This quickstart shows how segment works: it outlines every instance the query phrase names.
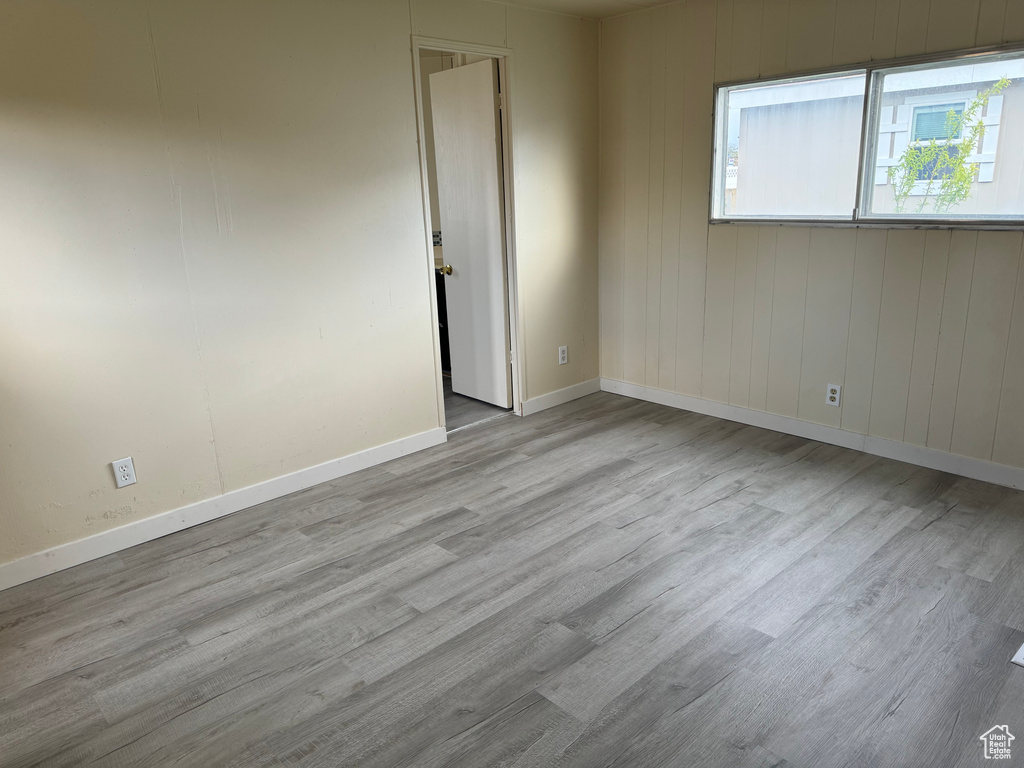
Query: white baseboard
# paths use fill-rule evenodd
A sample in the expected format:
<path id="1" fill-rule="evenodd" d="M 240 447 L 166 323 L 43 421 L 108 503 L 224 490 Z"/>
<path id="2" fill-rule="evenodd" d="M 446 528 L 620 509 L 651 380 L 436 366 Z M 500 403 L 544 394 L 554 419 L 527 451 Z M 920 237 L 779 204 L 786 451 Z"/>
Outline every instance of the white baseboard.
<path id="1" fill-rule="evenodd" d="M 523 401 L 523 416 L 527 416 L 571 401 L 601 391 L 601 380 L 596 378 L 590 380 Z"/>
<path id="2" fill-rule="evenodd" d="M 190 527 L 392 460 L 446 442 L 445 428 L 436 428 L 419 434 L 404 438 L 179 508 L 8 562 L 0 565 L 0 591 Z"/>
<path id="3" fill-rule="evenodd" d="M 763 412 L 602 377 L 600 384 L 603 391 L 797 436 L 958 475 L 1018 489 L 1024 489 L 1024 469 L 1004 465 L 901 442 L 865 435 L 784 416 Z"/>

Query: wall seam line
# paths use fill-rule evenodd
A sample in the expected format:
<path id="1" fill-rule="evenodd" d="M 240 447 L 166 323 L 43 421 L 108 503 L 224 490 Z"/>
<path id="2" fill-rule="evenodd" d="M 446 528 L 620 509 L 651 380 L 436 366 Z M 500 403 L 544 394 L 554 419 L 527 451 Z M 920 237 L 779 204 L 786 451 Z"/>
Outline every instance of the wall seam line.
<path id="1" fill-rule="evenodd" d="M 624 76 L 628 71 L 628 64 L 623 77 L 623 102 L 621 112 L 621 133 L 622 203 L 620 208 L 621 222 L 621 256 L 619 268 L 620 274 L 620 305 L 621 309 L 620 326 L 620 346 L 619 357 L 623 380 L 626 378 L 626 263 L 627 259 L 626 246 L 626 166 L 628 137 L 627 130 L 628 122 L 625 104 L 625 92 L 628 88 L 628 78 Z M 629 30 L 632 19 L 628 19 L 625 24 L 623 50 L 628 62 L 629 55 Z"/>
<path id="2" fill-rule="evenodd" d="M 650 309 L 650 298 L 648 294 L 651 272 L 651 249 L 650 245 L 651 223 L 651 178 L 654 126 L 655 95 L 654 86 L 656 65 L 652 54 L 648 77 L 651 96 L 648 106 L 648 141 L 646 209 L 647 217 L 645 244 L 645 271 L 643 327 L 644 355 L 644 363 L 642 380 L 647 384 L 648 354 L 649 343 L 648 334 L 648 317 Z M 656 11 L 651 11 L 651 25 L 652 29 Z"/>
<path id="3" fill-rule="evenodd" d="M 888 262 L 889 244 L 889 236 L 893 230 L 886 230 L 886 240 L 883 264 L 883 276 L 879 299 L 879 306 L 876 319 L 876 329 L 874 345 L 875 351 L 872 366 L 872 380 L 869 395 L 868 421 L 865 427 L 865 435 L 871 435 L 871 419 L 874 408 L 874 384 L 877 377 L 878 353 L 878 341 L 881 332 L 880 321 L 885 288 L 885 278 L 886 266 Z"/>
<path id="4" fill-rule="evenodd" d="M 956 392 L 954 397 L 953 410 L 953 417 L 951 426 L 950 443 L 950 452 L 952 452 L 952 447 L 956 432 L 957 418 L 957 414 L 959 403 L 959 390 L 963 375 L 963 369 L 964 351 L 966 347 L 967 331 L 970 319 L 970 310 L 973 298 L 973 283 L 977 266 L 978 239 L 976 234 L 974 246 L 974 260 L 972 261 L 971 280 L 968 296 L 967 312 L 965 316 L 964 333 L 964 339 L 961 348 L 959 374 L 958 372 Z"/>
<path id="5" fill-rule="evenodd" d="M 658 297 L 657 314 L 658 322 L 657 369 L 655 375 L 656 380 L 660 385 L 662 336 L 661 320 L 663 308 L 661 289 L 663 282 L 665 259 L 665 232 L 664 228 L 665 210 L 665 194 L 666 186 L 665 159 L 668 129 L 667 121 L 669 101 L 668 75 L 669 37 L 667 30 L 664 37 L 662 100 L 664 106 L 662 112 L 662 146 L 661 150 L 662 164 L 659 222 L 660 238 L 658 279 Z M 668 28 L 667 9 L 663 14 L 665 27 Z"/>
<path id="6" fill-rule="evenodd" d="M 758 226 L 756 245 L 754 255 L 754 286 L 751 311 L 750 332 L 750 347 L 747 362 L 747 386 L 746 399 L 747 407 L 750 407 L 753 378 L 753 372 L 752 367 L 753 361 L 754 331 L 756 323 L 757 287 L 757 280 L 760 251 L 760 246 L 761 228 Z"/>
<path id="7" fill-rule="evenodd" d="M 831 59 L 832 66 L 835 66 L 836 62 L 836 53 L 835 49 L 836 43 L 836 32 L 838 24 L 839 10 L 838 1 L 834 5 L 834 12 L 832 28 Z"/>
<path id="8" fill-rule="evenodd" d="M 878 0 L 875 1 L 874 11 L 872 21 L 871 49 L 869 59 L 873 61 L 876 59 L 875 52 L 875 46 L 876 32 L 878 28 Z"/>
<path id="9" fill-rule="evenodd" d="M 900 2 L 897 11 L 897 17 L 895 41 L 895 53 L 897 57 L 900 56 L 900 33 L 902 25 L 902 2 Z M 877 4 L 878 0 L 876 0 L 876 11 L 877 9 Z M 927 25 L 926 27 L 926 37 L 927 35 Z"/>
<path id="10" fill-rule="evenodd" d="M 1020 282 L 1020 276 L 1024 251 L 1024 241 L 1022 241 L 1022 248 L 1018 256 L 1018 263 L 1014 281 L 1014 297 L 1011 304 L 1010 321 L 1006 346 L 1003 357 L 1003 367 L 1000 376 L 1000 392 L 996 410 L 996 420 L 993 432 L 992 448 L 988 459 L 992 461 L 995 454 L 995 445 L 1000 423 L 999 417 L 1001 413 L 1006 379 L 1006 369 L 1013 332 L 1014 319 L 1017 309 L 1018 292 L 1017 287 Z"/>
<path id="11" fill-rule="evenodd" d="M 764 411 L 768 413 L 768 401 L 773 340 L 774 328 L 774 307 L 776 272 L 777 272 L 778 249 L 777 237 L 779 228 L 775 226 L 773 234 L 773 254 L 772 261 L 770 303 L 769 312 L 769 327 L 768 350 L 765 372 L 764 390 L 765 396 Z"/>
<path id="12" fill-rule="evenodd" d="M 924 52 L 927 53 L 930 49 L 930 23 L 932 11 L 933 10 L 931 1 L 930 3 L 929 1 L 927 18 L 925 24 L 925 45 Z"/>
<path id="13" fill-rule="evenodd" d="M 603 101 L 601 97 L 604 59 L 603 46 L 604 24 L 603 20 L 597 20 L 597 131 L 597 205 L 596 228 L 597 264 L 597 330 L 596 347 L 598 376 L 603 375 L 604 368 L 603 353 L 604 346 L 602 338 L 602 303 L 601 276 L 604 259 L 602 257 L 602 212 L 604 208 L 602 199 L 603 159 Z"/>
<path id="14" fill-rule="evenodd" d="M 800 409 L 800 405 L 802 397 L 802 370 L 803 356 L 806 339 L 806 324 L 807 314 L 806 310 L 808 289 L 809 285 L 810 253 L 811 229 L 808 227 L 807 254 L 804 281 L 803 302 L 801 324 L 801 339 L 799 359 L 796 373 L 797 387 L 797 395 L 796 412 L 794 418 L 799 418 Z"/>
<path id="15" fill-rule="evenodd" d="M 849 374 L 850 368 L 850 354 L 851 340 L 853 339 L 852 326 L 852 310 L 856 291 L 860 249 L 860 239 L 862 234 L 865 230 L 859 228 L 855 239 L 854 256 L 854 266 L 852 278 L 851 292 L 849 314 L 849 327 L 847 337 L 847 343 L 844 370 L 844 379 L 841 385 L 846 386 L 845 377 Z M 845 418 L 845 409 L 841 403 L 840 412 L 840 429 L 842 429 L 843 422 Z"/>
<path id="16" fill-rule="evenodd" d="M 859 229 L 853 243 L 853 270 L 851 270 L 851 278 L 849 296 L 846 312 L 846 320 L 845 353 L 843 357 L 843 369 L 840 384 L 840 386 L 845 386 L 845 380 L 849 370 L 849 349 L 851 336 L 853 295 L 856 284 L 856 267 L 857 245 L 859 238 Z M 841 429 L 843 415 L 842 402 L 840 401 L 838 420 Z"/>
<path id="17" fill-rule="evenodd" d="M 915 316 L 915 321 L 914 336 L 911 349 L 911 361 L 908 379 L 908 390 L 904 412 L 903 427 L 901 434 L 901 442 L 906 442 L 906 436 L 907 416 L 912 395 L 911 385 L 913 382 L 913 362 L 917 348 L 916 344 L 920 321 L 920 316 L 921 308 L 920 304 L 923 285 L 925 260 L 927 253 L 927 245 L 928 233 L 925 233 L 922 245 L 922 260 L 918 278 L 917 298 Z"/>
<path id="18" fill-rule="evenodd" d="M 924 446 L 928 447 L 930 438 L 932 401 L 934 397 L 935 381 L 938 370 L 938 350 L 942 335 L 941 331 L 942 327 L 942 317 L 944 313 L 946 293 L 946 289 L 948 285 L 949 273 L 949 256 L 951 251 L 952 241 L 951 233 L 947 241 L 947 249 L 946 253 L 947 263 L 943 285 L 943 294 L 939 309 L 939 329 L 936 342 L 936 352 L 932 370 L 932 385 L 928 405 L 928 418 L 925 433 L 925 439 Z"/>
<path id="19" fill-rule="evenodd" d="M 682 57 L 683 67 L 680 90 L 681 108 L 683 118 L 680 125 L 679 139 L 680 153 L 680 184 L 679 215 L 677 221 L 676 246 L 677 250 L 677 271 L 675 291 L 676 301 L 676 308 L 674 346 L 671 389 L 677 392 L 679 381 L 679 340 L 680 304 L 679 300 L 681 287 L 683 267 L 683 208 L 685 195 L 686 145 L 686 127 L 687 83 L 686 50 L 684 45 L 684 52 Z M 687 30 L 687 21 L 686 6 L 683 5 L 682 13 L 681 38 L 685 39 Z"/>

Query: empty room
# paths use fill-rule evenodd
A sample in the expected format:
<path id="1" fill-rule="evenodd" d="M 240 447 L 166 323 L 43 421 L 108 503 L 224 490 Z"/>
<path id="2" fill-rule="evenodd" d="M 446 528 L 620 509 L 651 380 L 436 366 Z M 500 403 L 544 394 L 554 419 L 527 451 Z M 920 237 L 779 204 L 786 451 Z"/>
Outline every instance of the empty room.
<path id="1" fill-rule="evenodd" d="M 1024 0 L 5 0 L 0 6 L 0 768 L 35 766 L 663 768 L 960 768 L 1024 764 Z"/>

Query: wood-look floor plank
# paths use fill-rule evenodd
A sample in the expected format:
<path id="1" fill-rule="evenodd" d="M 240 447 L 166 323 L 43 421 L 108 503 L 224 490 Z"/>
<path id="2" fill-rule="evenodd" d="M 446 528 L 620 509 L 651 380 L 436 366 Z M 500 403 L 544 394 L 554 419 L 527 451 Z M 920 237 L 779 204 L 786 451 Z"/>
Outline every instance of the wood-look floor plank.
<path id="1" fill-rule="evenodd" d="M 818 603 L 829 592 L 844 581 L 857 566 L 876 552 L 915 516 L 916 511 L 886 502 L 877 502 L 856 515 L 789 566 L 730 613 L 729 617 L 776 638 Z"/>
<path id="2" fill-rule="evenodd" d="M 765 647 L 772 639 L 756 631 L 727 621 L 719 621 L 680 647 L 678 651 L 617 697 L 563 746 L 560 765 L 581 767 L 608 764 L 620 756 L 637 736 L 647 731 L 667 712 L 677 711 L 690 705 L 739 668 L 750 654 Z"/>
<path id="3" fill-rule="evenodd" d="M 450 377 L 444 375 L 443 380 L 445 424 L 447 431 L 459 429 L 508 413 L 508 410 L 476 399 L 455 393 L 452 388 Z"/>
<path id="4" fill-rule="evenodd" d="M 506 417 L 453 433 L 447 443 L 0 593 L 0 767 L 19 766 L 475 766 L 966 766 L 980 764 L 979 733 L 996 722 L 1024 730 L 1024 670 L 1007 663 L 1024 634 L 1024 493 L 777 433 L 601 393 L 523 419 Z"/>

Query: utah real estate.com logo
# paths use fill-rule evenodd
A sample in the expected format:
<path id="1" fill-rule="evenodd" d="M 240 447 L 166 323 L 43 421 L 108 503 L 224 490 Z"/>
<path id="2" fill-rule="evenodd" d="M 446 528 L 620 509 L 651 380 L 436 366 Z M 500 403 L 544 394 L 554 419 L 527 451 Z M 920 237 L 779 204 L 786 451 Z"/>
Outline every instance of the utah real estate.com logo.
<path id="1" fill-rule="evenodd" d="M 987 731 L 979 737 L 984 743 L 984 759 L 1003 760 L 1011 758 L 1011 743 L 1015 738 L 1010 732 L 1007 725 L 997 725 Z"/>

